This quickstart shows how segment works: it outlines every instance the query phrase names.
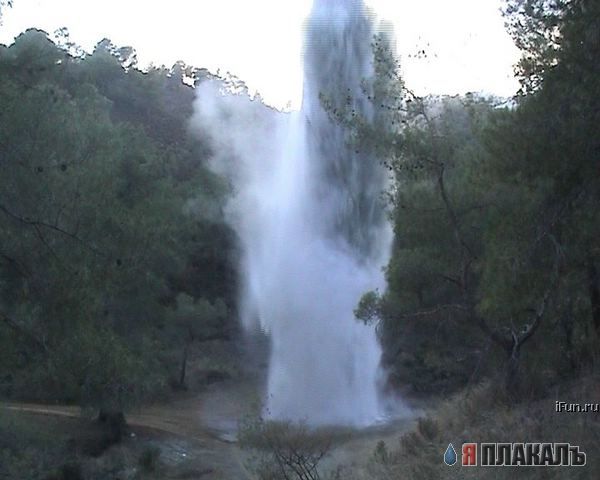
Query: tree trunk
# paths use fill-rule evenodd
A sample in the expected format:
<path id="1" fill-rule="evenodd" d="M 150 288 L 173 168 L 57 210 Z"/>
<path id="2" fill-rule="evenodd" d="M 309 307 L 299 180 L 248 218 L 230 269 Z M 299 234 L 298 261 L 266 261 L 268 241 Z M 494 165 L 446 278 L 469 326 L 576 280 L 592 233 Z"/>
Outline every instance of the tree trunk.
<path id="1" fill-rule="evenodd" d="M 185 386 L 187 363 L 189 343 L 186 342 L 183 349 L 180 370 L 179 383 L 180 387 L 184 388 Z"/>
<path id="2" fill-rule="evenodd" d="M 126 423 L 124 415 L 122 411 L 100 409 L 98 417 L 98 422 L 107 428 L 108 436 L 109 443 L 117 443 L 121 441 L 126 431 Z"/>
<path id="3" fill-rule="evenodd" d="M 520 350 L 523 344 L 523 342 L 515 332 L 511 332 L 512 341 L 506 344 L 506 351 L 509 356 L 506 366 L 505 375 L 505 391 L 509 399 L 513 401 L 517 400 L 521 394 L 521 384 L 522 386 L 520 367 Z"/>
<path id="4" fill-rule="evenodd" d="M 520 345 L 517 342 L 510 353 L 506 367 L 505 378 L 505 390 L 508 396 L 513 400 L 518 398 L 519 394 L 519 383 L 520 377 L 519 373 L 520 369 Z"/>

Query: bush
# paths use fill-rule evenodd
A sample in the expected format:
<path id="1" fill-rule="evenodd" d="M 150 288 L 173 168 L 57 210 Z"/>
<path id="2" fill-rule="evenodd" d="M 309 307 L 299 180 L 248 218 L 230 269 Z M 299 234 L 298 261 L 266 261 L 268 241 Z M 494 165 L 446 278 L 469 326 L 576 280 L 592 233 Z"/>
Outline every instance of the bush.
<path id="1" fill-rule="evenodd" d="M 17 412 L 0 409 L 0 479 L 5 480 L 44 480 L 48 478 L 62 480 L 78 480 L 76 476 L 66 476 L 72 472 L 69 468 L 70 464 L 63 463 L 70 453 L 65 450 L 65 441 L 64 432 L 58 420 L 49 418 L 38 418 Z"/>
<path id="2" fill-rule="evenodd" d="M 320 462 L 329 452 L 333 443 L 333 432 L 325 429 L 312 429 L 303 423 L 281 422 L 272 422 L 259 418 L 246 421 L 240 428 L 239 439 L 241 447 L 254 453 L 250 467 L 260 480 L 277 480 L 281 478 L 303 480 L 317 480 L 322 478 L 318 466 Z"/>

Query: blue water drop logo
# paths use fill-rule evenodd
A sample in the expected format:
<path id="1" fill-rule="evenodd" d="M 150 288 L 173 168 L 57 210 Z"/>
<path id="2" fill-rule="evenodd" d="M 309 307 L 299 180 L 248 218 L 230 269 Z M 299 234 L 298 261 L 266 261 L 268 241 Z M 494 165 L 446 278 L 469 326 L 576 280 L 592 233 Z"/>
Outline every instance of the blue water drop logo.
<path id="1" fill-rule="evenodd" d="M 450 443 L 447 448 L 444 455 L 444 461 L 447 465 L 451 466 L 455 464 L 457 461 L 457 455 L 455 450 L 452 444 Z"/>

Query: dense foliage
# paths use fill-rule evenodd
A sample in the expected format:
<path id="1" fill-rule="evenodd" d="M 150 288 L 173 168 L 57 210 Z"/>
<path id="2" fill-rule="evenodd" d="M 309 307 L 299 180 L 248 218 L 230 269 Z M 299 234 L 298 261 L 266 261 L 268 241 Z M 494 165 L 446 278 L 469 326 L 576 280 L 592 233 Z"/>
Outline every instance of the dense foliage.
<path id="1" fill-rule="evenodd" d="M 107 40 L 100 41 L 92 54 L 85 54 L 70 41 L 66 30 L 58 32 L 55 44 L 43 31 L 27 30 L 9 47 L 0 47 L 0 305 L 0 391 L 7 397 L 68 401 L 118 411 L 159 390 L 170 375 L 185 382 L 179 352 L 193 340 L 228 337 L 232 332 L 236 272 L 231 262 L 235 245 L 233 232 L 224 224 L 221 212 L 228 186 L 205 167 L 209 145 L 187 134 L 187 121 L 192 112 L 193 85 L 207 74 L 179 62 L 171 68 L 151 68 L 146 72 L 135 69 L 135 53 L 130 47 L 118 48 Z"/>
<path id="2" fill-rule="evenodd" d="M 524 88 L 511 104 L 477 97 L 419 98 L 404 86 L 388 39 L 382 34 L 374 40 L 376 78 L 364 87 L 377 112 L 372 120 L 357 117 L 345 106 L 327 105 L 335 118 L 349 129 L 351 141 L 381 157 L 394 178 L 390 192 L 391 217 L 395 228 L 395 243 L 387 271 L 388 289 L 384 292 L 368 292 L 355 310 L 359 319 L 376 322 L 384 348 L 384 360 L 398 385 L 409 385 L 421 392 L 450 391 L 498 371 L 498 365 L 504 365 L 503 382 L 511 396 L 535 391 L 537 386 L 549 386 L 589 365 L 597 353 L 600 324 L 599 255 L 597 238 L 599 233 L 600 71 L 600 14 L 597 2 L 575 1 L 513 0 L 506 4 L 507 25 L 524 54 L 517 70 Z"/>

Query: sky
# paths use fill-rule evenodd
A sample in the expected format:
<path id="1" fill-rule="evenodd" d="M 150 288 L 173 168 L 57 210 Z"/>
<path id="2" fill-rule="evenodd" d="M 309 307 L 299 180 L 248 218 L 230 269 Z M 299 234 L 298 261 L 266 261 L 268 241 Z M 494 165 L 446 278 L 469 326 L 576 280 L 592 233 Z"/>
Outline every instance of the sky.
<path id="1" fill-rule="evenodd" d="M 102 37 L 110 38 L 117 46 L 134 46 L 142 65 L 150 63 L 170 66 L 178 60 L 216 72 L 230 72 L 245 81 L 252 91 L 258 91 L 266 102 L 276 107 L 299 106 L 302 87 L 302 48 L 303 24 L 310 11 L 312 0 L 83 0 L 14 0 L 12 8 L 5 10 L 0 27 L 0 43 L 10 44 L 17 35 L 29 27 L 41 28 L 51 34 L 60 27 L 67 27 L 73 40 L 89 52 Z M 380 19 L 393 24 L 404 78 L 409 88 L 420 94 L 456 94 L 477 91 L 503 96 L 512 96 L 519 86 L 513 76 L 513 65 L 517 62 L 519 53 L 506 32 L 500 10 L 501 0 L 364 0 Z M 427 58 L 416 58 L 415 53 L 424 48 Z"/>

